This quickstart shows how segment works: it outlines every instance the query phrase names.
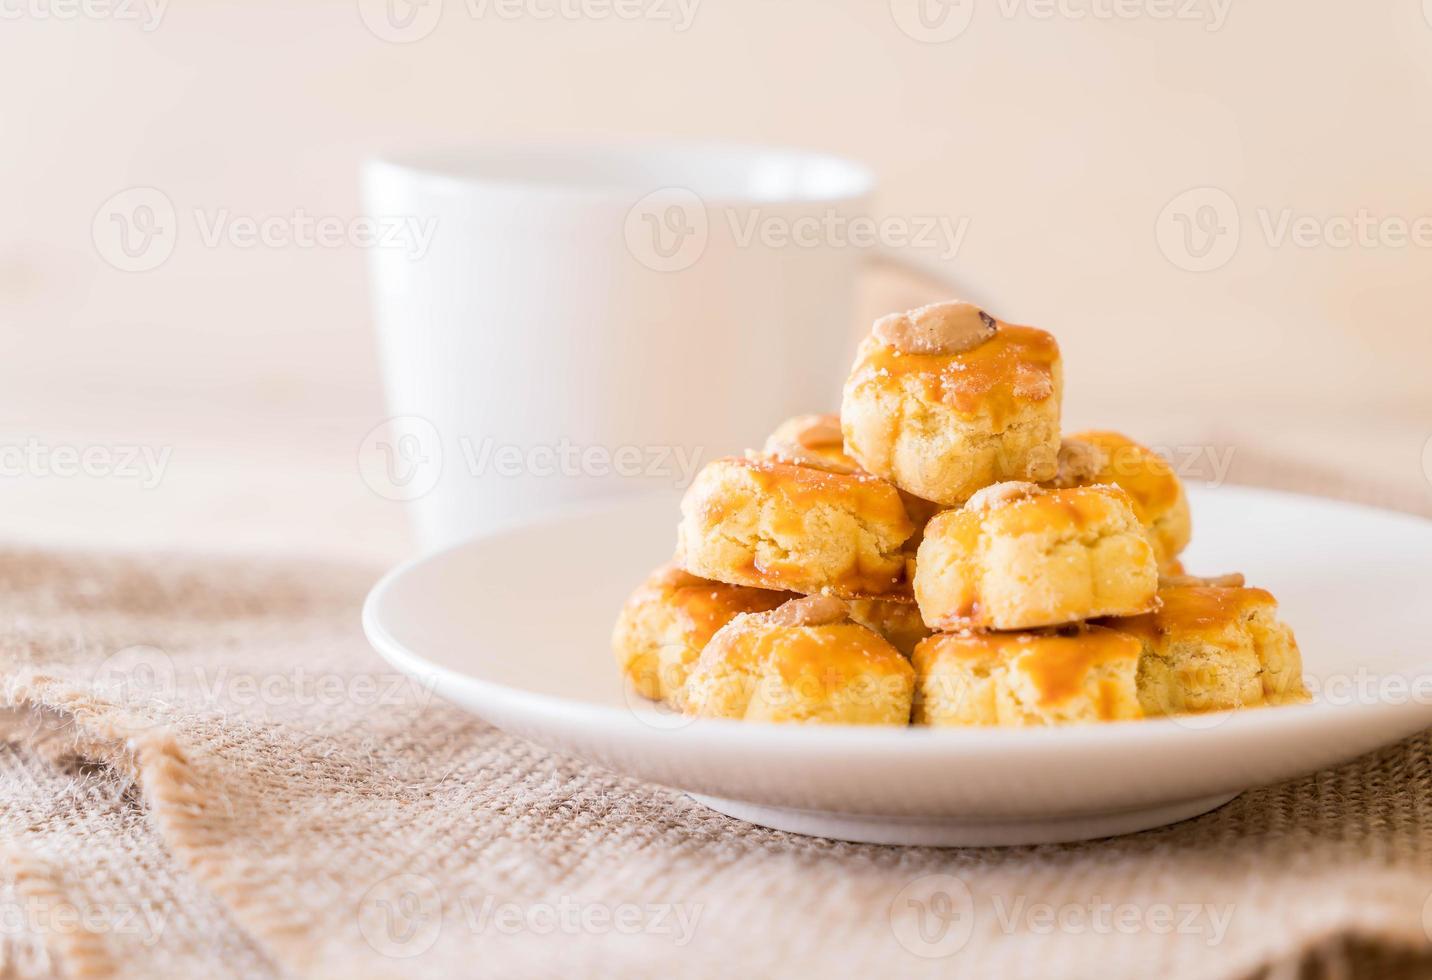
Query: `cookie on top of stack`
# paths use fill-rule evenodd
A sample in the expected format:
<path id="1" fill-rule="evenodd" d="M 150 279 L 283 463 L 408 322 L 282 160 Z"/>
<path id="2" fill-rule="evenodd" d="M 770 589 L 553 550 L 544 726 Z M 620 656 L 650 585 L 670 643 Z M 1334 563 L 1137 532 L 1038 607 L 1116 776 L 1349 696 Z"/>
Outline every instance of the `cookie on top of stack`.
<path id="1" fill-rule="evenodd" d="M 1061 436 L 1062 361 L 1055 338 L 1041 329 L 1004 323 L 974 305 L 953 300 L 883 317 L 859 346 L 838 416 L 802 415 L 778 425 L 758 452 L 712 461 L 684 495 L 675 559 L 637 588 L 620 614 L 612 642 L 619 664 L 636 691 L 693 716 L 765 721 L 943 726 L 1029 726 L 1116 720 L 1306 701 L 1297 644 L 1265 590 L 1247 588 L 1238 574 L 1203 580 L 1185 575 L 1178 557 L 1192 535 L 1188 502 L 1176 474 L 1160 456 L 1119 433 L 1096 431 Z"/>

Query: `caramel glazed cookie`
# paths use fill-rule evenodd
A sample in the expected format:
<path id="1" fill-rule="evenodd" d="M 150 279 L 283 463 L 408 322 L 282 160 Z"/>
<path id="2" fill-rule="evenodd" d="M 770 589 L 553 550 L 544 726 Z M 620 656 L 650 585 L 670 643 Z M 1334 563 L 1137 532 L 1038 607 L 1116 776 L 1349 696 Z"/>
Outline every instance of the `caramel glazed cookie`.
<path id="1" fill-rule="evenodd" d="M 838 472 L 826 467 L 762 456 L 718 459 L 704 467 L 684 496 L 678 535 L 678 560 L 690 573 L 728 583 L 807 594 L 824 593 L 847 598 L 909 597 L 905 544 L 916 531 L 898 491 L 889 483 L 863 472 Z"/>
<path id="2" fill-rule="evenodd" d="M 671 562 L 653 571 L 630 595 L 620 613 L 610 641 L 617 664 L 636 692 L 645 698 L 679 706 L 689 671 L 714 634 L 739 614 L 769 611 L 797 597 L 792 593 L 725 584 L 692 575 Z M 930 635 L 914 603 L 879 600 L 850 600 L 847 605 L 850 620 L 876 632 L 908 658 L 919 641 Z"/>
<path id="3" fill-rule="evenodd" d="M 1180 714 L 1304 702 L 1310 700 L 1303 681 L 1301 654 L 1292 630 L 1278 619 L 1276 599 L 1266 590 L 1246 587 L 1241 573 L 1213 578 L 1171 576 L 1161 580 L 1158 608 L 1145 615 L 1104 620 L 1106 627 L 1130 635 L 1143 644 L 1139 670 L 1140 698 L 1147 714 Z"/>
<path id="4" fill-rule="evenodd" d="M 1067 488 L 1104 484 L 1118 486 L 1128 494 L 1136 517 L 1146 530 L 1162 571 L 1179 572 L 1178 556 L 1191 539 L 1191 513 L 1183 487 L 1172 467 L 1158 454 L 1121 434 L 1104 431 L 1087 431 L 1064 437 L 1060 448 L 1056 476 L 1044 485 L 1051 488 Z"/>
<path id="5" fill-rule="evenodd" d="M 780 425 L 765 441 L 763 452 L 767 457 L 847 474 L 864 472 L 861 466 L 845 451 L 843 435 L 839 416 L 831 414 L 809 414 L 792 417 Z M 907 550 L 914 551 L 926 523 L 941 509 L 941 505 L 897 487 L 916 532 L 906 544 Z"/>
<path id="6" fill-rule="evenodd" d="M 681 707 L 685 713 L 699 717 L 753 721 L 905 726 L 909 724 L 915 676 L 910 663 L 878 634 L 851 621 L 846 603 L 829 596 L 811 596 L 791 601 L 770 612 L 738 615 L 714 635 L 689 674 Z"/>
<path id="7" fill-rule="evenodd" d="M 881 318 L 860 346 L 843 394 L 841 417 L 846 452 L 866 471 L 889 480 L 914 495 L 951 507 L 962 503 L 978 490 L 993 483 L 1012 480 L 1038 482 L 1056 477 L 1062 390 L 1062 365 L 1057 343 L 1051 335 L 1035 328 L 1005 324 L 969 303 L 951 301 Z"/>
<path id="8" fill-rule="evenodd" d="M 1030 483 L 1006 482 L 982 489 L 962 508 L 942 512 L 928 525 L 917 558 L 913 589 L 926 625 L 938 630 L 986 629 L 1015 630 L 1072 623 L 1102 616 L 1139 614 L 1155 609 L 1158 574 L 1154 550 L 1133 511 L 1129 495 L 1116 486 L 1098 485 L 1050 491 Z"/>
<path id="9" fill-rule="evenodd" d="M 763 451 L 766 458 L 847 475 L 864 472 L 844 451 L 839 417 L 832 414 L 806 414 L 790 418 L 777 427 L 765 441 Z M 917 607 L 903 597 L 899 599 L 850 599 L 847 603 L 852 620 L 879 633 L 908 658 L 916 644 L 930 634 L 921 617 Z M 897 489 L 915 531 L 901 546 L 906 554 L 906 577 L 926 524 L 940 509 L 938 505 Z"/>
<path id="10" fill-rule="evenodd" d="M 768 611 L 795 597 L 788 593 L 726 584 L 699 578 L 670 563 L 655 570 L 627 599 L 612 634 L 612 648 L 620 668 L 637 692 L 647 698 L 678 705 L 690 669 L 713 635 L 738 614 Z"/>
<path id="11" fill-rule="evenodd" d="M 1056 631 L 996 633 L 947 633 L 935 635 L 919 643 L 912 659 L 917 678 L 913 723 L 932 727 L 985 726 L 1027 727 L 1071 723 L 1136 719 L 1143 716 L 1137 681 L 1142 645 L 1134 637 L 1101 627 L 1071 627 Z"/>
<path id="12" fill-rule="evenodd" d="M 763 450 L 765 456 L 844 473 L 860 472 L 861 468 L 844 450 L 843 439 L 838 416 L 829 414 L 807 414 L 792 417 L 781 424 L 766 439 Z"/>

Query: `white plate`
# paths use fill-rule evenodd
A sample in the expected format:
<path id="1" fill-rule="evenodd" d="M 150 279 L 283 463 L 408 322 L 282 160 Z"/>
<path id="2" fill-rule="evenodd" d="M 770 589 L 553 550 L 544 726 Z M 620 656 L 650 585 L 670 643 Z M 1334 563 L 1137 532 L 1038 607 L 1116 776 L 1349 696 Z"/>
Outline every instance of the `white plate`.
<path id="1" fill-rule="evenodd" d="M 398 567 L 373 588 L 364 610 L 364 629 L 378 652 L 399 669 L 433 685 L 439 695 L 518 735 L 633 776 L 678 788 L 724 813 L 777 829 L 865 842 L 946 845 L 1003 845 L 1084 839 L 1142 830 L 1206 812 L 1246 789 L 1333 766 L 1432 725 L 1432 675 L 1427 640 L 1432 598 L 1432 521 L 1320 499 L 1232 487 L 1194 493 L 1195 541 L 1185 559 L 1196 572 L 1244 571 L 1251 583 L 1271 589 L 1297 632 L 1315 704 L 1203 716 L 1045 729 L 938 730 L 752 724 L 684 719 L 652 708 L 622 684 L 607 643 L 612 623 L 628 591 L 671 552 L 677 511 L 673 499 L 631 499 L 479 539 Z"/>

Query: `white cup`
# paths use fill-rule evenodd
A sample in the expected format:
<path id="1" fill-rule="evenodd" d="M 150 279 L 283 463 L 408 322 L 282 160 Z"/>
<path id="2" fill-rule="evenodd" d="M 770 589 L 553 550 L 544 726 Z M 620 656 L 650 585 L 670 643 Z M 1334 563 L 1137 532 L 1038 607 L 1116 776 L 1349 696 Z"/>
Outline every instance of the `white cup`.
<path id="1" fill-rule="evenodd" d="M 392 418 L 369 434 L 360 451 L 360 469 L 376 493 L 408 503 L 424 551 L 606 494 L 685 485 L 703 462 L 759 444 L 770 430 L 790 414 L 835 410 L 852 353 L 853 294 L 859 266 L 875 249 L 845 236 L 856 217 L 868 222 L 873 176 L 858 164 L 808 152 L 722 146 L 492 148 L 372 161 L 364 171 L 365 210 L 396 239 L 404 227 L 430 230 L 425 247 L 375 247 L 371 271 L 381 361 Z"/>

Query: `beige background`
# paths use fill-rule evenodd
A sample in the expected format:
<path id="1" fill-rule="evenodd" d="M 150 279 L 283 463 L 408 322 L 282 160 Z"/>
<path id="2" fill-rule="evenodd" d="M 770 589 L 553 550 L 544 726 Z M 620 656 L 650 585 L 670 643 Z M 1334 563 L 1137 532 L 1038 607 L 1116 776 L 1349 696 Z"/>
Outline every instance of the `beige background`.
<path id="1" fill-rule="evenodd" d="M 881 176 L 880 214 L 970 219 L 950 273 L 1005 317 L 1058 332 L 1068 357 L 1070 422 L 1115 424 L 1149 440 L 1254 445 L 1407 484 L 1424 481 L 1424 447 L 1431 432 L 1432 248 L 1383 242 L 1378 247 L 1274 244 L 1261 226 L 1284 210 L 1320 218 L 1431 216 L 1432 25 L 1418 0 L 1366 3 L 1232 0 L 1217 30 L 1212 0 L 1176 0 L 1195 20 L 1157 19 L 1158 0 L 1115 8 L 1115 0 L 1066 0 L 1045 20 L 1041 3 L 974 0 L 968 28 L 948 42 L 922 44 L 901 31 L 911 6 L 868 0 L 699 0 L 687 31 L 666 20 L 473 16 L 462 0 L 444 0 L 435 29 L 412 44 L 388 44 L 366 28 L 359 2 L 176 3 L 155 23 L 109 15 L 61 19 L 44 0 L 7 4 L 0 36 L 0 134 L 0 317 L 4 326 L 2 442 L 35 437 L 50 445 L 151 445 L 174 450 L 157 490 L 120 478 L 0 477 L 0 532 L 13 536 L 139 546 L 330 550 L 387 558 L 407 548 L 397 505 L 374 497 L 356 476 L 354 449 L 381 415 L 360 248 L 204 247 L 188 214 L 356 216 L 356 163 L 373 149 L 496 140 L 712 138 L 823 148 L 867 161 Z M 109 196 L 134 185 L 159 187 L 180 212 L 178 247 L 159 269 L 126 274 L 104 263 L 91 240 L 91 222 Z M 1238 210 L 1239 247 L 1221 268 L 1184 270 L 1160 248 L 1160 213 L 1185 189 L 1219 187 Z M 868 311 L 922 297 L 919 284 L 890 278 L 870 283 Z"/>

